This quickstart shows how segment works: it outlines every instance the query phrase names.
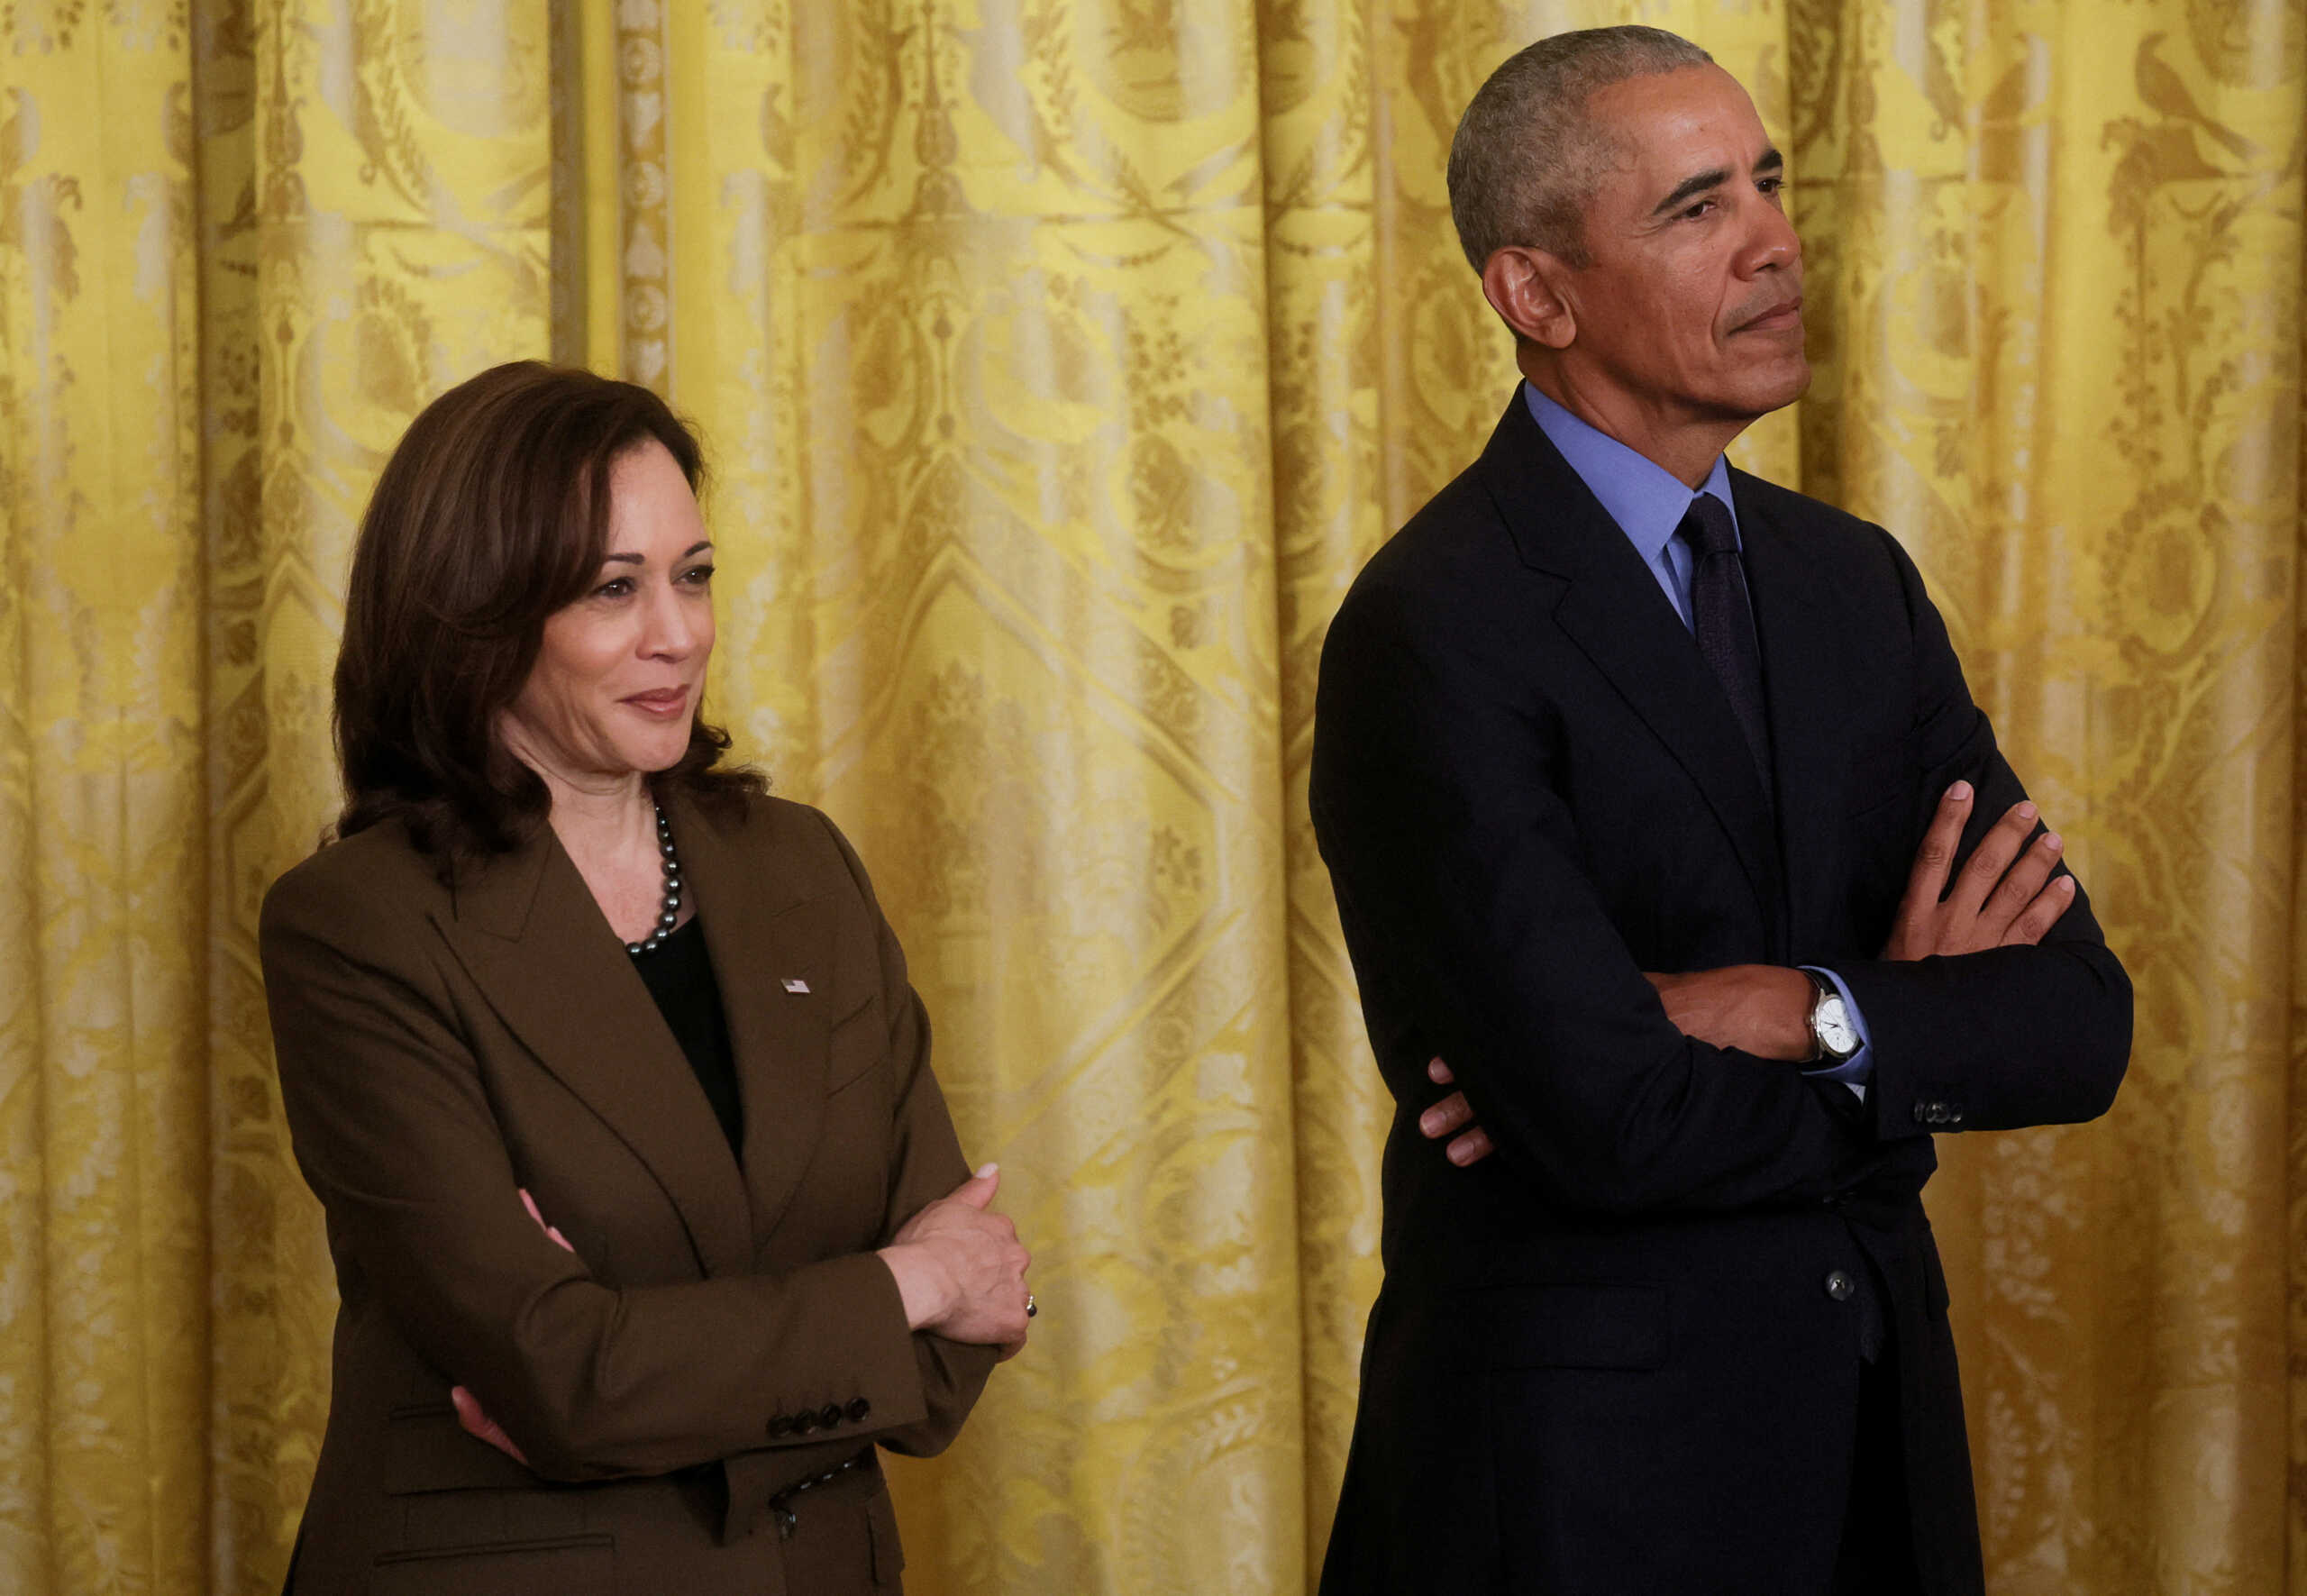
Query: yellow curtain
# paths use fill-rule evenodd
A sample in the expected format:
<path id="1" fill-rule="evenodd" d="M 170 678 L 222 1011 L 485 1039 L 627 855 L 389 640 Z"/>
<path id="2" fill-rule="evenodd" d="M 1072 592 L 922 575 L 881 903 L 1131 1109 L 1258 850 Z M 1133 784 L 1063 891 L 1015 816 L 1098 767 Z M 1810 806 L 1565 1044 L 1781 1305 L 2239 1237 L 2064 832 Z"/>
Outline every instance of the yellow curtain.
<path id="1" fill-rule="evenodd" d="M 252 944 L 256 902 L 333 809 L 326 692 L 350 534 L 385 451 L 432 393 L 497 360 L 552 353 L 658 386 L 704 430 L 725 586 L 716 707 L 782 791 L 827 807 L 872 866 L 939 1028 L 939 1066 L 972 1155 L 999 1158 L 1047 1311 L 952 1455 L 898 1473 L 914 1590 L 1053 1596 L 1301 1591 L 1318 1566 L 1351 1422 L 1362 1317 L 1376 1284 L 1376 1147 L 1385 1117 L 1302 799 L 1321 631 L 1359 561 L 1475 451 L 1509 391 L 1509 353 L 1451 238 L 1440 169 L 1457 110 L 1509 49 L 1557 28 L 1638 19 L 1689 33 L 1745 80 L 1790 155 L 1809 260 L 1813 395 L 1740 442 L 1740 462 L 1889 524 L 1921 561 L 2007 745 L 2062 831 L 2139 984 L 2138 1053 L 2116 1112 L 2092 1127 L 1947 1140 L 1929 1199 L 1954 1280 L 1993 1591 L 2306 1593 L 2307 1141 L 2299 848 L 2302 269 L 2307 0 L 1689 0 L 1509 5 L 1500 0 L 20 0 L 0 18 L 0 1588 L 31 1596 L 277 1590 L 326 1402 L 327 1262 L 278 1120 Z"/>

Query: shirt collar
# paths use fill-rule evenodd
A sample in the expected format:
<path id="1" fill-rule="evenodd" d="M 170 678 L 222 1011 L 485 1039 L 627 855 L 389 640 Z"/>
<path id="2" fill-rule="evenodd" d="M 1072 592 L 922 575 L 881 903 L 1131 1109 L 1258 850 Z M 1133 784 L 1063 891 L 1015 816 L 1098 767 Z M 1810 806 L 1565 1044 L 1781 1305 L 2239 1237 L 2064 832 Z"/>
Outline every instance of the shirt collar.
<path id="1" fill-rule="evenodd" d="M 1646 562 L 1655 565 L 1697 495 L 1684 483 L 1655 462 L 1582 421 L 1526 380 L 1522 388 L 1533 418 L 1629 540 Z M 1738 524 L 1724 456 L 1718 455 L 1700 491 L 1716 496 L 1729 511 L 1735 533 Z"/>

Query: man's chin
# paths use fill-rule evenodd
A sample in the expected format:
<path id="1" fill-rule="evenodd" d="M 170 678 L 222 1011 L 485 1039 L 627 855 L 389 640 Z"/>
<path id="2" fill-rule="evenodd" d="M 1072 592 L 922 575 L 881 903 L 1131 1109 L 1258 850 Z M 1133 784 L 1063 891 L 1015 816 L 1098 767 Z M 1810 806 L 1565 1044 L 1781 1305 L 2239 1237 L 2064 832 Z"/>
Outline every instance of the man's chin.
<path id="1" fill-rule="evenodd" d="M 1802 397 L 1811 384 L 1812 371 L 1807 358 L 1797 352 L 1789 361 L 1774 363 L 1774 369 L 1746 372 L 1726 409 L 1752 420 L 1788 406 Z"/>

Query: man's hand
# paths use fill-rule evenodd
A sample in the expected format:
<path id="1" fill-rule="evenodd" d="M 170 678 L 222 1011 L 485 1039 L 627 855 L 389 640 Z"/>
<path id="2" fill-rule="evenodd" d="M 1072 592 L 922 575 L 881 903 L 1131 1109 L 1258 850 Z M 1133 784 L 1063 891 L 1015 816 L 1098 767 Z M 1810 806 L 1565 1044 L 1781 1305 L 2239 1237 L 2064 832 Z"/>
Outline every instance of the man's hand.
<path id="1" fill-rule="evenodd" d="M 1743 965 L 1683 974 L 1645 974 L 1659 993 L 1669 1019 L 1685 1034 L 1719 1047 L 1735 1047 L 1763 1057 L 1798 1062 L 1810 1058 L 1814 1045 L 1807 1021 L 1815 990 L 1808 976 L 1797 969 L 1760 965 Z M 1454 1164 L 1465 1168 L 1490 1155 L 1495 1147 L 1487 1133 L 1473 1122 L 1473 1112 L 1463 1090 L 1454 1091 L 1421 1113 L 1418 1126 L 1427 1139 L 1448 1139 L 1444 1153 Z M 1455 1078 L 1439 1057 L 1428 1061 L 1427 1075 L 1436 1085 L 1450 1086 Z"/>
<path id="2" fill-rule="evenodd" d="M 1685 1035 L 1719 1048 L 1734 1048 L 1759 1057 L 1798 1062 L 1811 1060 L 1816 1047 L 1808 1022 L 1816 990 L 1809 976 L 1798 968 L 1747 964 L 1678 974 L 1644 973 L 1658 991 L 1669 1020 Z"/>
<path id="3" fill-rule="evenodd" d="M 1451 1137 L 1445 1149 L 1445 1156 L 1454 1164 L 1464 1168 L 1480 1161 L 1495 1150 L 1490 1137 L 1479 1126 L 1473 1126 L 1473 1112 L 1463 1091 L 1454 1091 L 1423 1112 L 1419 1120 L 1421 1132 L 1430 1139 Z M 1442 1059 L 1436 1056 L 1428 1062 L 1427 1075 L 1436 1085 L 1450 1086 L 1455 1078 Z M 1463 1135 L 1453 1135 L 1469 1125 Z"/>
<path id="4" fill-rule="evenodd" d="M 2025 844 L 2038 816 L 2032 802 L 2017 803 L 1985 834 L 1948 890 L 1946 881 L 1974 798 L 1970 783 L 1958 781 L 1947 788 L 1917 855 L 1882 958 L 1897 962 L 1973 952 L 2002 945 L 2034 945 L 2074 902 L 2074 882 L 2071 876 L 2049 879 L 2064 846 L 2056 833 L 2047 831 L 2029 846 Z"/>
<path id="5" fill-rule="evenodd" d="M 2014 805 L 1986 834 L 1948 891 L 1946 880 L 1974 798 L 1971 784 L 1958 780 L 1947 789 L 1917 856 L 1882 958 L 1903 962 L 2004 945 L 2035 945 L 2065 913 L 2074 898 L 2073 877 L 2050 878 L 2063 850 L 2063 839 L 2051 831 L 2025 845 L 2038 815 L 2031 801 Z M 1677 1028 L 1696 1039 L 1764 1057 L 1802 1062 L 1813 1055 L 1808 1019 L 1815 989 L 1800 970 L 1746 965 L 1675 975 L 1646 972 Z M 1461 1168 L 1477 1163 L 1495 1150 L 1462 1091 L 1454 1091 L 1421 1114 L 1420 1129 L 1428 1139 L 1448 1139 L 1445 1154 Z M 1454 1078 L 1442 1059 L 1435 1058 L 1427 1072 L 1436 1085 L 1452 1085 Z"/>

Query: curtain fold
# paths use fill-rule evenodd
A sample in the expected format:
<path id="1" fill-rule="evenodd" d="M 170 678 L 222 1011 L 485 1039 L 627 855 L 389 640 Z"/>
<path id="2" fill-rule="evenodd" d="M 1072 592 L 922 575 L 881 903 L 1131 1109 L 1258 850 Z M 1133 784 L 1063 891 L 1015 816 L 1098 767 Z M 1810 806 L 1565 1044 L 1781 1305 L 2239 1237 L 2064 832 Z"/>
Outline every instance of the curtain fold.
<path id="1" fill-rule="evenodd" d="M 650 384 L 701 427 L 723 605 L 711 706 L 782 793 L 825 807 L 859 844 L 938 1028 L 938 1067 L 972 1157 L 999 1159 L 1045 1311 L 951 1455 L 895 1468 L 915 1591 L 1068 1595 L 1309 1589 L 1342 1473 L 1377 1258 L 1377 1154 L 1392 1108 L 1376 1078 L 1303 798 L 1322 630 L 1361 561 L 1480 448 L 1512 388 L 1511 354 L 1450 231 L 1442 164 L 1459 109 L 1509 50 L 1558 28 L 1639 19 L 1692 36 L 1746 83 L 1791 162 L 1817 383 L 1733 448 L 1737 463 L 1884 523 L 1916 553 L 2011 756 L 2060 831 L 2138 986 L 2138 1049 L 2117 1109 L 2095 1126 L 1943 1141 L 1929 1199 L 1949 1267 L 1995 1592 L 2307 1592 L 2307 1163 L 2297 783 L 2307 692 L 2298 652 L 2307 0 L 573 0 L 38 2 L 0 18 L 0 1587 L 31 1595 L 277 1590 L 326 1408 L 330 1271 L 278 1113 L 252 935 L 265 884 L 312 845 L 336 805 L 327 698 L 350 541 L 384 455 L 426 398 L 496 360 L 552 355 Z"/>

